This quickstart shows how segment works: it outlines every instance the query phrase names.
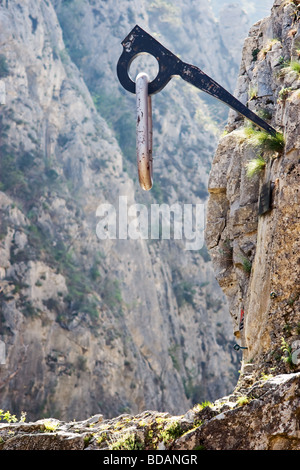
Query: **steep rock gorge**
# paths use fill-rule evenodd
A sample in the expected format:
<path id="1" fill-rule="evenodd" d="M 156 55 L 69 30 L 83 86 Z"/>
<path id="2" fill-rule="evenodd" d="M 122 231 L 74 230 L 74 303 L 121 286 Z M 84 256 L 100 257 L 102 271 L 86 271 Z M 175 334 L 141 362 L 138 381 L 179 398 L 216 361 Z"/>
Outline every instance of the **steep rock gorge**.
<path id="1" fill-rule="evenodd" d="M 299 1 L 275 0 L 270 17 L 254 25 L 245 43 L 236 93 L 241 100 L 271 123 L 284 137 L 284 141 L 266 139 L 234 113 L 230 115 L 225 135 L 221 138 L 215 155 L 209 180 L 209 198 L 207 214 L 206 239 L 218 280 L 227 297 L 233 321 L 236 339 L 245 349 L 240 377 L 231 394 L 220 398 L 211 403 L 199 404 L 181 415 L 173 416 L 166 412 L 144 411 L 136 415 L 124 414 L 112 419 L 105 419 L 100 413 L 80 421 L 65 422 L 53 418 L 24 423 L 9 415 L 7 419 L 10 423 L 0 424 L 0 449 L 97 450 L 191 450 L 193 457 L 197 450 L 300 450 L 299 417 L 300 412 L 299 389 L 299 247 L 299 124 Z M 62 291 L 66 288 L 60 273 L 49 273 L 49 290 L 58 282 Z M 20 225 L 25 223 L 21 212 L 9 206 L 11 218 Z M 16 236 L 17 249 L 25 241 L 21 233 Z M 244 313 L 242 324 L 240 314 L 242 309 Z M 19 312 L 18 321 L 23 319 Z"/>
<path id="2" fill-rule="evenodd" d="M 231 390 L 236 382 L 240 358 L 232 348 L 234 340 L 225 298 L 218 287 L 206 249 L 186 251 L 182 243 L 172 240 L 99 240 L 96 234 L 98 205 L 108 202 L 118 209 L 119 196 L 127 196 L 128 205 L 142 202 L 149 209 L 152 203 L 205 203 L 211 158 L 217 144 L 218 130 L 228 112 L 183 83 L 173 82 L 165 93 L 154 99 L 155 153 L 155 186 L 149 195 L 137 188 L 135 164 L 134 97 L 124 93 L 117 81 L 115 67 L 121 48 L 120 42 L 136 21 L 154 34 L 156 28 L 165 44 L 203 68 L 230 89 L 234 88 L 237 64 L 223 43 L 218 25 L 205 2 L 180 2 L 175 8 L 164 2 L 143 3 L 119 2 L 117 12 L 114 4 L 100 1 L 23 1 L 1 1 L 1 84 L 5 83 L 6 95 L 1 105 L 1 160 L 0 164 L 1 238 L 1 345 L 5 344 L 5 358 L 0 370 L 1 408 L 13 410 L 17 415 L 24 409 L 31 419 L 49 415 L 62 419 L 83 419 L 88 415 L 100 412 L 109 417 L 125 411 L 136 412 L 149 408 L 177 413 L 200 401 L 217 397 Z M 211 62 L 212 50 L 216 58 L 215 64 Z"/>

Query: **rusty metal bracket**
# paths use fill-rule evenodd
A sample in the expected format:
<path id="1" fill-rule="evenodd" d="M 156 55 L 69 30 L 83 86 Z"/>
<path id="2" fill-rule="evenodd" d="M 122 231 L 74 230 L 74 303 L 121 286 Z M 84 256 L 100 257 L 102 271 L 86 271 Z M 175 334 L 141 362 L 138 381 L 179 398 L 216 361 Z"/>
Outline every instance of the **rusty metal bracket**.
<path id="1" fill-rule="evenodd" d="M 123 50 L 117 65 L 117 75 L 122 86 L 131 93 L 135 93 L 135 82 L 130 78 L 128 74 L 131 63 L 137 56 L 142 54 L 147 53 L 155 57 L 158 63 L 159 69 L 158 73 L 154 80 L 148 83 L 148 94 L 151 95 L 159 92 L 166 86 L 173 76 L 179 76 L 189 83 L 219 100 L 254 123 L 256 125 L 275 137 L 277 131 L 243 104 L 225 89 L 196 66 L 185 63 L 174 54 L 167 49 L 154 38 L 140 27 L 137 24 L 122 42 Z"/>

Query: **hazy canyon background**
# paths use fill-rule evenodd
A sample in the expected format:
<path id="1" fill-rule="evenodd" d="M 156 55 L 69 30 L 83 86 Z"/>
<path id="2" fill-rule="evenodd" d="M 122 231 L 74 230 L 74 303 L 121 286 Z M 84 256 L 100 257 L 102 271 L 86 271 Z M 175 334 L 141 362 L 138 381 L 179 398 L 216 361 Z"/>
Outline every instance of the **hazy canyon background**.
<path id="1" fill-rule="evenodd" d="M 216 398 L 231 392 L 237 381 L 241 355 L 234 350 L 233 327 L 225 298 L 217 282 L 206 247 L 196 251 L 185 251 L 182 242 L 171 240 L 99 240 L 96 235 L 96 208 L 105 202 L 117 205 L 119 196 L 127 195 L 129 204 L 175 203 L 207 203 L 209 172 L 218 141 L 227 120 L 228 108 L 180 80 L 174 78 L 163 91 L 153 97 L 154 153 L 154 187 L 148 194 L 139 189 L 135 161 L 135 97 L 123 90 L 116 77 L 116 63 L 122 51 L 121 41 L 137 23 L 184 60 L 199 67 L 230 91 L 234 91 L 239 70 L 243 43 L 252 23 L 269 14 L 273 1 L 244 1 L 234 4 L 224 1 L 146 1 L 54 0 L 1 0 L 0 5 L 0 78 L 5 83 L 6 101 L 1 105 L 0 126 L 0 288 L 0 334 L 6 350 L 5 364 L 0 365 L 0 407 L 20 414 L 23 409 L 32 420 L 46 415 L 62 419 L 83 419 L 92 414 L 102 413 L 107 417 L 150 409 L 182 413 L 195 403 Z M 147 63 L 136 68 L 151 72 Z"/>

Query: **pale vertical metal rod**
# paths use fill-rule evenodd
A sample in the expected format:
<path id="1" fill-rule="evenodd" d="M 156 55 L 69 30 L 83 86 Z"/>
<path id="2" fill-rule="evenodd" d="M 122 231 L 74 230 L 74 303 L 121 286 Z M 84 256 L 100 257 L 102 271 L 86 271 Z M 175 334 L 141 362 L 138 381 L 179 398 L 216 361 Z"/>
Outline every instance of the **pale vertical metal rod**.
<path id="1" fill-rule="evenodd" d="M 153 180 L 152 144 L 152 107 L 151 98 L 148 94 L 148 88 L 149 78 L 146 73 L 141 73 L 137 76 L 135 85 L 136 87 L 136 103 L 137 111 L 136 134 L 136 141 L 137 161 L 139 181 L 141 188 L 145 190 L 149 190 L 152 188 Z"/>

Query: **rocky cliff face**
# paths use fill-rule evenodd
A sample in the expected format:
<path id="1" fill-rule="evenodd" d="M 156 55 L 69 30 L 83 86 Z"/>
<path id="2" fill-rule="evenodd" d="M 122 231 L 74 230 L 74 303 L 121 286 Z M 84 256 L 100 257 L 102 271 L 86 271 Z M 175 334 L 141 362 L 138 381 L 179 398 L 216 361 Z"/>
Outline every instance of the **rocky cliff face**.
<path id="1" fill-rule="evenodd" d="M 232 349 L 233 337 L 225 298 L 218 287 L 206 249 L 185 252 L 183 245 L 172 240 L 99 240 L 96 234 L 98 205 L 108 202 L 118 209 L 119 196 L 127 196 L 128 204 L 143 203 L 149 208 L 152 203 L 206 203 L 209 164 L 217 142 L 217 131 L 225 113 L 189 87 L 174 81 L 163 95 L 157 95 L 154 100 L 155 152 L 155 184 L 151 194 L 145 194 L 138 188 L 134 163 L 135 146 L 134 123 L 135 118 L 134 97 L 126 95 L 117 82 L 115 68 L 121 49 L 120 42 L 136 22 L 153 34 L 162 31 L 159 39 L 187 60 L 194 63 L 232 90 L 237 64 L 224 46 L 217 23 L 205 2 L 183 2 L 172 8 L 165 2 L 139 3 L 132 9 L 132 2 L 119 2 L 117 12 L 114 4 L 100 1 L 26 1 L 22 3 L 12 0 L 0 4 L 1 83 L 5 84 L 6 98 L 1 107 L 0 207 L 1 211 L 0 273 L 1 277 L 1 345 L 5 345 L 5 363 L 1 365 L 1 408 L 12 410 L 18 414 L 25 409 L 31 419 L 49 415 L 62 419 L 84 419 L 88 415 L 100 412 L 109 417 L 124 411 L 137 412 L 148 408 L 178 413 L 199 401 L 216 397 L 231 390 L 236 382 L 239 357 Z M 211 64 L 212 49 L 217 60 Z"/>
<path id="2" fill-rule="evenodd" d="M 299 201 L 298 181 L 299 173 L 299 32 L 299 2 L 275 1 L 272 11 L 272 15 L 254 26 L 245 42 L 236 95 L 253 110 L 266 118 L 284 136 L 285 146 L 280 140 L 264 139 L 262 133 L 255 131 L 231 112 L 226 135 L 221 139 L 213 163 L 209 184 L 208 219 L 206 237 L 218 280 L 227 296 L 235 326 L 235 334 L 244 348 L 244 363 L 251 362 L 259 372 L 292 370 L 298 367 L 292 357 L 299 345 Z M 287 352 L 286 362 L 282 361 L 283 351 Z"/>
<path id="3" fill-rule="evenodd" d="M 103 463 L 109 463 L 112 458 L 115 464 L 120 463 L 123 456 L 118 451 L 132 451 L 145 450 L 150 451 L 148 464 L 153 464 L 154 454 L 157 454 L 157 463 L 169 462 L 179 458 L 172 451 L 190 451 L 184 454 L 184 463 L 199 463 L 200 459 L 199 450 L 300 450 L 300 441 L 298 421 L 299 413 L 299 395 L 300 373 L 278 375 L 272 378 L 261 379 L 248 388 L 245 394 L 235 393 L 214 402 L 196 406 L 182 415 L 173 416 L 168 413 L 145 411 L 137 415 L 124 414 L 112 419 L 106 419 L 98 414 L 81 421 L 64 422 L 53 418 L 39 420 L 35 422 L 24 422 L 24 415 L 20 422 L 16 416 L 6 414 L 8 423 L 0 423 L 0 450 L 78 450 L 109 451 L 100 456 Z M 133 466 L 143 458 L 133 452 L 125 457 Z"/>
<path id="4" fill-rule="evenodd" d="M 209 179 L 209 198 L 207 216 L 206 238 L 218 280 L 227 297 L 237 342 L 245 348 L 240 378 L 232 393 L 210 403 L 198 405 L 180 415 L 143 410 L 139 415 L 124 414 L 113 419 L 105 419 L 100 413 L 81 421 L 66 422 L 53 419 L 30 422 L 12 422 L 18 419 L 8 414 L 6 418 L 10 423 L 0 425 L 0 449 L 96 449 L 139 450 L 143 449 L 224 450 L 299 450 L 299 283 L 299 194 L 297 182 L 299 174 L 299 92 L 299 3 L 276 0 L 270 17 L 256 24 L 246 39 L 236 94 L 241 100 L 271 123 L 278 131 L 277 139 L 271 139 L 245 123 L 239 116 L 231 113 L 225 134 L 219 142 Z M 6 209 L 7 231 L 3 237 L 3 254 L 7 260 L 3 281 L 5 292 L 5 327 L 12 343 L 19 329 L 10 327 L 15 322 L 23 325 L 23 333 L 18 333 L 23 349 L 13 349 L 25 358 L 19 358 L 20 367 L 29 367 L 25 357 L 29 349 L 27 337 L 38 338 L 40 350 L 51 344 L 57 344 L 56 355 L 47 356 L 47 362 L 57 374 L 51 399 L 62 384 L 61 378 L 76 390 L 81 382 L 80 377 L 90 378 L 90 365 L 78 358 L 76 379 L 66 366 L 66 360 L 76 360 L 74 354 L 81 348 L 82 357 L 92 359 L 87 353 L 93 343 L 95 355 L 99 354 L 97 347 L 105 347 L 98 320 L 83 314 L 74 313 L 72 320 L 64 315 L 59 322 L 47 314 L 39 312 L 25 318 L 22 295 L 29 287 L 33 299 L 49 300 L 47 292 L 55 292 L 58 284 L 62 293 L 69 291 L 68 278 L 53 261 L 52 270 L 33 258 L 25 266 L 19 262 L 11 263 L 11 249 L 16 257 L 32 235 L 32 229 L 24 230 L 31 218 L 12 203 L 12 196 L 1 195 Z M 42 353 L 36 359 L 31 352 L 31 362 L 36 364 L 36 371 L 43 374 Z M 119 363 L 114 337 L 110 339 L 110 355 Z M 64 206 L 62 199 L 56 199 L 55 222 Z M 26 272 L 26 286 L 17 286 L 22 267 Z M 16 368 L 6 382 L 15 385 L 19 372 Z M 100 319 L 107 325 L 110 316 L 103 306 Z M 113 387 L 113 370 L 105 369 Z M 93 319 L 93 334 L 84 326 Z M 46 277 L 39 276 L 40 284 L 33 283 L 44 269 Z M 109 248 L 111 262 L 116 249 Z M 126 341 L 127 354 L 131 353 L 130 342 Z M 67 345 L 70 357 L 62 357 Z M 11 231 L 12 219 L 19 230 Z M 57 294 L 57 301 L 66 302 L 63 296 Z M 123 386 L 126 391 L 126 376 L 123 371 Z M 42 281 L 48 281 L 49 289 L 44 289 Z M 132 318 L 131 328 L 138 330 Z M 151 377 L 148 373 L 148 385 L 152 386 Z M 13 276 L 5 279 L 6 270 Z M 129 320 L 122 317 L 125 328 Z M 45 246 L 44 255 L 51 256 Z M 136 388 L 132 387 L 132 394 L 137 394 Z M 24 327 L 27 318 L 30 328 Z M 59 328 L 67 330 L 64 336 Z M 156 347 L 162 347 L 159 340 Z"/>

